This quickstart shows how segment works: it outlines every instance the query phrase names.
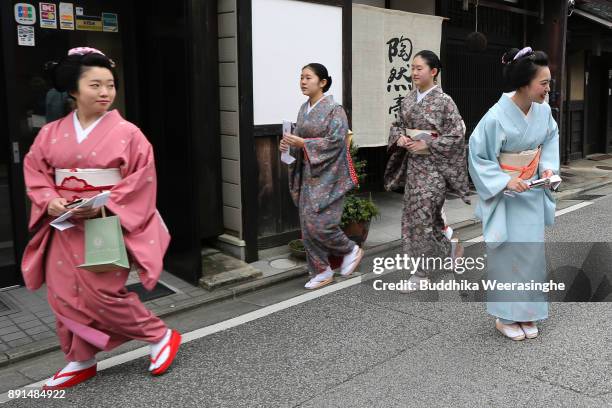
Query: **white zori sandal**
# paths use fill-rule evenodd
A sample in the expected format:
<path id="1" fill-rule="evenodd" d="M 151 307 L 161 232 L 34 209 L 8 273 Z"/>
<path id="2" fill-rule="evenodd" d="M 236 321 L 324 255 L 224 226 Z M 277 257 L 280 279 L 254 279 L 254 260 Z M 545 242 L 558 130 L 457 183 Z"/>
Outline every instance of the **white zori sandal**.
<path id="1" fill-rule="evenodd" d="M 535 338 L 538 336 L 539 332 L 538 333 L 538 328 L 535 322 L 523 322 L 519 323 L 521 328 L 525 334 L 526 338 L 531 339 Z"/>
<path id="2" fill-rule="evenodd" d="M 305 288 L 311 290 L 320 288 L 328 284 L 333 282 L 333 272 L 329 267 L 323 272 L 318 274 L 311 279 L 306 283 Z"/>
<path id="3" fill-rule="evenodd" d="M 522 329 L 520 325 L 516 323 L 508 324 L 504 324 L 499 321 L 499 319 L 496 319 L 495 326 L 497 330 L 501 332 L 505 336 L 516 341 L 520 341 L 525 339 L 525 334 Z"/>
<path id="4" fill-rule="evenodd" d="M 352 251 L 348 254 L 344 256 L 342 264 L 340 270 L 340 276 L 346 277 L 350 275 L 355 271 L 362 259 L 364 252 L 358 245 L 355 245 Z"/>

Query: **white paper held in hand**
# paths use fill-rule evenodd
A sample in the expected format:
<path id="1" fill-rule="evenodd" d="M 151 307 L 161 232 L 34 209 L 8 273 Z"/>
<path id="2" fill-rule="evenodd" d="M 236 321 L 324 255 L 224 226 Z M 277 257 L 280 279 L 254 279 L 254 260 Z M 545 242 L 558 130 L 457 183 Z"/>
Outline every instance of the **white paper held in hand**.
<path id="1" fill-rule="evenodd" d="M 72 217 L 73 213 L 72 210 L 82 208 L 80 209 L 93 208 L 99 208 L 103 206 L 107 203 L 111 193 L 110 191 L 104 191 L 99 194 L 95 196 L 85 200 L 71 210 L 64 213 L 49 223 L 51 226 L 61 231 L 70 228 L 75 225 L 67 220 Z"/>
<path id="2" fill-rule="evenodd" d="M 292 156 L 290 155 L 289 150 L 285 152 L 282 152 L 281 157 L 281 161 L 284 163 L 289 165 L 293 163 L 296 159 Z M 283 137 L 285 133 L 291 133 L 292 124 L 290 121 L 284 120 L 283 119 L 282 130 Z"/>

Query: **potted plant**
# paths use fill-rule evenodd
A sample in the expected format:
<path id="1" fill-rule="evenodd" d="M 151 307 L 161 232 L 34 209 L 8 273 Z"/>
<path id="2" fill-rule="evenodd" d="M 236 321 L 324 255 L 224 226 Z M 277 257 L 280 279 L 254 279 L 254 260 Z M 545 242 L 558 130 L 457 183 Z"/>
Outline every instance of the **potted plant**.
<path id="1" fill-rule="evenodd" d="M 379 210 L 371 199 L 371 195 L 366 198 L 360 196 L 360 188 L 358 187 L 346 195 L 341 222 L 341 227 L 349 238 L 361 246 L 367 238 L 371 220 L 379 214 Z M 368 161 L 357 159 L 358 147 L 352 142 L 352 132 L 350 135 L 350 151 L 355 171 L 360 185 L 366 177 L 365 168 Z"/>
<path id="2" fill-rule="evenodd" d="M 288 245 L 289 247 L 290 253 L 294 256 L 301 259 L 306 259 L 306 254 L 304 246 L 302 239 L 296 239 L 291 241 L 290 241 Z"/>

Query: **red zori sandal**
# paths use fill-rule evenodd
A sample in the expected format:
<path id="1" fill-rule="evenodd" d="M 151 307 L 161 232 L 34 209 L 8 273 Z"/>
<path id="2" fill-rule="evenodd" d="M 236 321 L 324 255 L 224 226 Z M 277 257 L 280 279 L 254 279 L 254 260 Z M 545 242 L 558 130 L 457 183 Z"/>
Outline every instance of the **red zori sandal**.
<path id="1" fill-rule="evenodd" d="M 168 369 L 172 363 L 177 353 L 180 346 L 181 340 L 181 335 L 177 330 L 172 330 L 172 333 L 168 342 L 164 345 L 155 358 L 151 358 L 151 364 L 156 365 L 166 349 L 169 348 L 169 353 L 168 355 L 160 366 L 151 371 L 151 374 L 157 376 L 165 373 Z"/>
<path id="2" fill-rule="evenodd" d="M 53 390 L 58 389 L 69 388 L 81 383 L 93 377 L 97 374 L 97 366 L 95 363 L 94 365 L 85 369 L 65 373 L 61 373 L 61 370 L 57 372 L 51 380 L 52 381 L 57 380 L 63 377 L 72 377 L 67 380 L 61 383 L 54 385 L 45 385 L 41 388 L 44 390 Z"/>

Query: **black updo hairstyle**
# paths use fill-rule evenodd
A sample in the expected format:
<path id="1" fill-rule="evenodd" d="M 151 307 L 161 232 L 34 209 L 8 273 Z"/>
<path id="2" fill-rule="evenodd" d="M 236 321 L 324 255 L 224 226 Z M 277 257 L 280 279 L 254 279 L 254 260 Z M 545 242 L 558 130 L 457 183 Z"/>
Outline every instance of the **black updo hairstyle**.
<path id="1" fill-rule="evenodd" d="M 538 70 L 542 67 L 548 66 L 548 55 L 542 51 L 531 51 L 516 59 L 514 59 L 519 52 L 518 48 L 512 48 L 503 55 L 502 60 L 504 66 L 503 71 L 504 80 L 510 89 L 515 90 L 528 85 L 536 77 Z"/>
<path id="2" fill-rule="evenodd" d="M 323 92 L 327 92 L 330 88 L 332 84 L 332 78 L 333 77 L 329 76 L 327 68 L 323 65 L 318 63 L 310 63 L 302 68 L 302 70 L 307 68 L 313 71 L 317 77 L 321 80 L 327 80 L 327 82 L 323 89 Z"/>
<path id="3" fill-rule="evenodd" d="M 434 78 L 434 82 L 436 82 L 442 68 L 441 62 L 437 54 L 432 51 L 428 50 L 423 50 L 415 54 L 414 58 L 421 57 L 429 67 L 432 71 L 434 68 L 438 70 Z"/>
<path id="4" fill-rule="evenodd" d="M 114 68 L 115 64 L 110 58 L 98 53 L 89 53 L 82 55 L 75 54 L 66 56 L 58 62 L 47 62 L 43 68 L 50 79 L 55 89 L 61 92 L 66 92 L 70 94 L 78 91 L 78 82 L 82 74 L 91 67 L 97 67 L 106 68 L 111 71 L 116 87 L 118 86 L 118 78 Z"/>

